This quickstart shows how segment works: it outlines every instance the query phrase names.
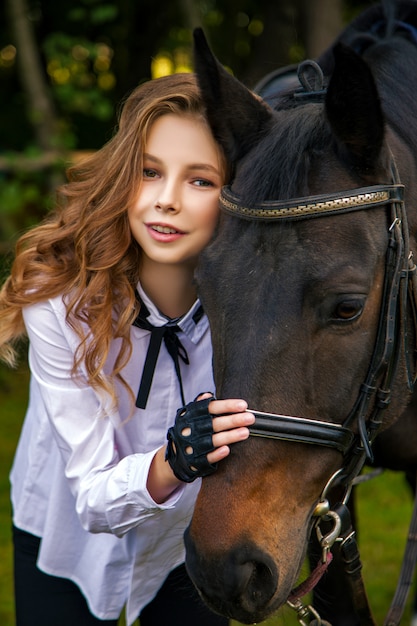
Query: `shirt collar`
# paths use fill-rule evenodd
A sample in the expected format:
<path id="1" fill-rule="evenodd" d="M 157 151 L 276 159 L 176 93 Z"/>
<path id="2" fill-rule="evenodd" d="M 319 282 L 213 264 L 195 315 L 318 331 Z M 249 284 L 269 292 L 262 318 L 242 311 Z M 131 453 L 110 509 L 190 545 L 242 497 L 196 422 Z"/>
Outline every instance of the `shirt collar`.
<path id="1" fill-rule="evenodd" d="M 147 318 L 149 322 L 155 326 L 161 326 L 172 320 L 172 324 L 177 324 L 181 329 L 189 338 L 195 345 L 205 333 L 209 325 L 207 315 L 200 312 L 201 303 L 198 297 L 187 313 L 178 319 L 171 320 L 161 312 L 147 295 L 143 289 L 140 283 L 137 283 L 137 290 L 142 300 L 148 309 L 150 314 Z"/>

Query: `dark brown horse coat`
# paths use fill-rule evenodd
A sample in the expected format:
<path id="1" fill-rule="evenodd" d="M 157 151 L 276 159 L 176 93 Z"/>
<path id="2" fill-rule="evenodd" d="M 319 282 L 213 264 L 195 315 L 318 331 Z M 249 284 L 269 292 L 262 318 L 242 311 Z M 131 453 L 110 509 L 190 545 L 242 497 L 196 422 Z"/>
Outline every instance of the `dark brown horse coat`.
<path id="1" fill-rule="evenodd" d="M 214 369 L 218 397 L 244 397 L 252 409 L 344 425 L 353 410 L 367 378 L 378 332 L 387 256 L 393 223 L 390 205 L 307 219 L 250 219 L 224 211 L 216 236 L 204 255 L 197 276 L 202 301 L 211 323 L 214 351 Z M 397 167 L 407 209 L 410 237 L 405 246 L 416 252 L 417 214 L 416 156 L 417 152 L 416 46 L 417 2 L 401 1 L 396 15 L 387 17 L 381 7 L 371 9 L 357 19 L 319 61 L 324 71 L 326 96 L 294 97 L 294 90 L 272 97 L 273 108 L 260 100 L 223 69 L 209 51 L 201 34 L 196 35 L 196 69 L 212 129 L 236 167 L 230 192 L 245 208 L 325 194 L 344 197 L 347 191 L 393 183 L 393 164 Z M 320 445 L 252 438 L 236 446 L 216 474 L 204 479 L 192 522 L 186 535 L 187 567 L 203 598 L 219 612 L 246 623 L 263 620 L 285 602 L 300 573 L 313 523 L 312 513 L 330 476 L 347 462 L 341 451 Z M 376 402 L 387 402 L 382 414 L 382 432 L 372 446 L 379 461 L 389 467 L 415 471 L 417 456 L 415 401 L 407 378 L 414 377 L 415 328 L 410 304 L 404 318 L 404 302 L 395 325 L 396 356 L 388 395 L 372 395 L 366 415 L 365 432 Z M 348 598 L 329 611 L 335 625 L 358 623 Z M 358 434 L 358 422 L 352 419 L 348 427 Z M 382 388 L 384 375 L 377 375 L 376 388 Z"/>

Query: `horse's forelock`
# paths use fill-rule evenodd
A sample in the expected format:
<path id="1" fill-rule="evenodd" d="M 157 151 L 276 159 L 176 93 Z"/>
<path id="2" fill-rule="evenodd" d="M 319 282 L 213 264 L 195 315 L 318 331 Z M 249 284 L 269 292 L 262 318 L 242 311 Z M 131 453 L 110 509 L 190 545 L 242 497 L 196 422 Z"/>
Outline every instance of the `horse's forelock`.
<path id="1" fill-rule="evenodd" d="M 312 160 L 322 154 L 325 149 L 331 147 L 331 137 L 330 130 L 325 120 L 322 104 L 308 104 L 294 108 L 290 111 L 286 110 L 283 116 L 276 110 L 275 117 L 275 123 L 271 129 L 270 133 L 254 146 L 238 165 L 233 189 L 248 205 L 267 200 L 282 200 L 307 194 L 308 190 L 308 178 Z"/>

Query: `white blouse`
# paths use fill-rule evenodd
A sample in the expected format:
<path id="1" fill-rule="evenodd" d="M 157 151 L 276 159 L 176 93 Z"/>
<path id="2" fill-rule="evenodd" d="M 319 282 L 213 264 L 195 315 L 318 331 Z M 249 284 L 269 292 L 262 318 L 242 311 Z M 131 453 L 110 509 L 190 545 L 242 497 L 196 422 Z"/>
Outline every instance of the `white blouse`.
<path id="1" fill-rule="evenodd" d="M 127 624 L 131 624 L 158 591 L 170 571 L 184 561 L 183 533 L 190 520 L 201 480 L 182 485 L 164 504 L 157 504 L 148 493 L 146 485 L 149 467 L 155 453 L 166 441 L 166 433 L 182 403 L 173 361 L 162 342 L 146 410 L 135 408 L 130 420 L 131 404 L 127 391 L 118 383 L 118 406 L 112 409 L 108 395 L 88 387 L 83 371 L 75 381 L 70 373 L 79 339 L 65 321 L 66 310 L 61 296 L 26 308 L 24 318 L 30 342 L 29 355 L 31 379 L 29 404 L 11 473 L 13 516 L 14 526 L 42 538 L 38 564 L 44 572 L 73 580 L 81 589 L 93 614 L 102 619 L 117 619 L 126 603 Z M 199 305 L 198 301 L 178 323 L 182 331 L 178 336 L 188 354 L 190 364 L 180 364 L 186 403 L 192 401 L 200 392 L 214 390 L 211 365 L 212 353 L 208 321 L 205 315 L 196 324 L 192 318 Z M 122 374 L 136 396 L 149 343 L 150 332 L 131 326 L 133 353 Z M 156 327 L 168 321 L 139 288 L 140 294 L 151 314 L 148 319 Z M 113 340 L 104 370 L 110 371 L 117 354 L 120 340 Z"/>

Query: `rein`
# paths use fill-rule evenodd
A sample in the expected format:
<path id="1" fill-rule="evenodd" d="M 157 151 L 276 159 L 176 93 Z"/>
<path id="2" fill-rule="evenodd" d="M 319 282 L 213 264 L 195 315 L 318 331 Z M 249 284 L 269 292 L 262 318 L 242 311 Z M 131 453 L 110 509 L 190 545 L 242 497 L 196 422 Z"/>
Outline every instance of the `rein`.
<path id="1" fill-rule="evenodd" d="M 404 187 L 400 182 L 395 164 L 392 158 L 392 184 L 372 186 L 334 193 L 298 198 L 288 201 L 268 201 L 246 207 L 228 185 L 222 188 L 219 204 L 224 212 L 243 219 L 267 221 L 312 219 L 390 205 L 391 217 L 386 255 L 385 274 L 377 334 L 367 376 L 361 387 L 352 409 L 341 425 L 316 419 L 268 413 L 247 409 L 255 415 L 255 423 L 249 429 L 252 436 L 316 445 L 334 449 L 343 455 L 343 466 L 330 480 L 324 491 L 336 483 L 345 485 L 347 494 L 343 503 L 337 506 L 344 512 L 342 517 L 348 517 L 346 503 L 353 484 L 367 459 L 373 461 L 372 444 L 381 427 L 383 413 L 390 403 L 392 386 L 401 352 L 405 355 L 409 390 L 413 390 L 415 379 L 415 362 L 411 363 L 407 338 L 408 304 L 412 313 L 415 330 L 417 334 L 417 285 L 416 268 L 409 246 L 408 226 L 403 197 Z M 318 518 L 316 529 L 319 535 L 320 520 L 333 521 L 335 527 L 327 536 L 319 536 L 323 551 L 321 572 L 327 567 L 329 550 L 336 541 L 340 543 L 356 604 L 363 625 L 375 626 L 369 606 L 360 572 L 361 566 L 353 528 L 344 533 L 340 514 L 331 510 L 327 500 L 323 495 L 312 515 Z M 289 604 L 298 612 L 300 624 L 306 624 L 304 619 L 309 612 L 314 618 L 311 623 L 318 626 L 323 623 L 312 607 L 304 607 L 297 596 L 296 607 L 289 597 Z M 397 592 L 395 609 L 390 610 L 387 626 L 396 626 L 401 618 L 403 606 L 399 606 Z M 402 589 L 401 600 L 403 605 L 411 582 L 409 574 L 407 581 L 402 575 L 398 585 Z M 413 529 L 417 522 L 417 498 L 412 523 Z M 415 536 L 413 550 L 416 550 L 417 540 Z M 403 342 L 399 340 L 403 330 Z M 357 425 L 357 433 L 352 429 Z M 397 621 L 392 619 L 394 613 Z"/>

